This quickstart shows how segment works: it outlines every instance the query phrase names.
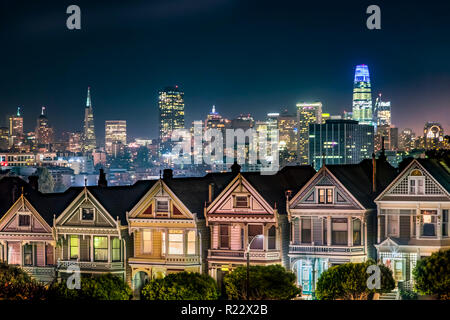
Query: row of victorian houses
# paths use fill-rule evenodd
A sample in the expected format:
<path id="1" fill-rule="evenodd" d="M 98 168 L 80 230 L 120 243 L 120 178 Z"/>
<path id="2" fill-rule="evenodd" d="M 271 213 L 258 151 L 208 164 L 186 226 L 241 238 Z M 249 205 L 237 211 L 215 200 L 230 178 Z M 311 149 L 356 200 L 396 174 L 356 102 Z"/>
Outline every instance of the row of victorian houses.
<path id="1" fill-rule="evenodd" d="M 274 175 L 262 175 L 258 173 L 242 172 L 237 164 L 233 165 L 232 172 L 211 174 L 197 178 L 173 178 L 170 170 L 166 170 L 160 180 L 140 181 L 131 186 L 109 187 L 102 172 L 97 186 L 73 187 L 63 193 L 45 194 L 38 192 L 36 177 L 31 177 L 28 183 L 18 178 L 6 177 L 0 180 L 0 261 L 20 266 L 34 277 L 44 282 L 66 278 L 76 269 L 85 274 L 113 273 L 127 281 L 136 292 L 150 279 L 185 270 L 211 274 L 220 284 L 225 275 L 237 266 L 245 264 L 247 251 L 252 265 L 281 264 L 295 273 L 305 295 L 314 295 L 316 282 L 321 273 L 331 266 L 348 262 L 360 262 L 372 258 L 390 267 L 399 286 L 412 287 L 412 270 L 419 259 L 441 249 L 450 249 L 449 224 L 450 196 L 450 169 L 443 161 L 428 159 L 413 159 L 399 171 L 388 164 L 382 154 L 379 159 L 368 159 L 353 165 L 325 165 L 317 173 L 311 166 L 287 166 Z"/>

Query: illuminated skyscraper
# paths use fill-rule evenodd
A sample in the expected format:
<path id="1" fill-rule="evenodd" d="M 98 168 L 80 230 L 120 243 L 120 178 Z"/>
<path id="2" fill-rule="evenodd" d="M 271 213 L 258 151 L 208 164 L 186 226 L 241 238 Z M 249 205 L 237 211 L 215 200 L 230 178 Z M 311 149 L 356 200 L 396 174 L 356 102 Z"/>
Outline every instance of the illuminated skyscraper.
<path id="1" fill-rule="evenodd" d="M 444 132 L 443 128 L 440 123 L 434 122 L 427 122 L 424 127 L 424 143 L 425 149 L 429 150 L 430 149 L 439 149 L 443 147 L 444 143 Z"/>
<path id="2" fill-rule="evenodd" d="M 307 103 L 303 102 L 297 104 L 297 112 L 298 134 L 298 154 L 297 159 L 301 165 L 307 165 L 309 162 L 308 154 L 309 156 L 309 124 L 318 124 L 322 123 L 322 102 Z"/>
<path id="3" fill-rule="evenodd" d="M 24 132 L 23 131 L 23 116 L 22 118 L 20 107 L 19 108 L 18 106 L 16 115 L 13 115 L 9 117 L 9 132 L 10 146 L 17 146 L 23 139 Z"/>
<path id="4" fill-rule="evenodd" d="M 39 145 L 47 145 L 52 143 L 53 141 L 53 128 L 50 127 L 48 119 L 46 115 L 46 108 L 42 107 L 40 116 L 38 117 L 37 121 L 37 125 L 35 130 L 35 134 L 36 142 Z"/>
<path id="5" fill-rule="evenodd" d="M 371 86 L 369 71 L 368 66 L 363 64 L 356 66 L 354 81 L 353 100 L 353 109 L 352 114 L 353 120 L 355 120 L 362 124 L 374 125 L 372 105 Z"/>
<path id="6" fill-rule="evenodd" d="M 116 156 L 119 151 L 124 148 L 127 142 L 127 126 L 125 120 L 106 120 L 105 123 L 105 150 L 107 154 Z"/>
<path id="7" fill-rule="evenodd" d="M 86 107 L 85 108 L 84 124 L 83 139 L 83 152 L 92 152 L 96 147 L 96 140 L 94 122 L 93 110 L 90 93 L 90 87 L 88 87 Z"/>
<path id="8" fill-rule="evenodd" d="M 382 101 L 381 96 L 382 98 L 382 94 L 380 93 L 376 100 L 375 105 L 375 117 L 374 121 L 377 127 L 382 126 L 391 126 L 392 123 L 391 118 L 391 102 L 389 101 Z"/>
<path id="9" fill-rule="evenodd" d="M 325 159 L 325 164 L 355 164 L 366 158 L 370 158 L 374 150 L 374 127 L 370 125 L 362 125 L 353 120 L 328 120 L 323 124 L 309 124 L 309 153 L 310 163 L 317 171 L 321 168 Z"/>
<path id="10" fill-rule="evenodd" d="M 185 117 L 184 92 L 180 91 L 177 85 L 174 87 L 167 87 L 159 92 L 159 135 L 162 142 L 170 140 L 171 134 L 173 130 L 179 129 L 183 129 L 185 125 Z"/>
<path id="11" fill-rule="evenodd" d="M 414 149 L 414 143 L 416 138 L 415 134 L 412 129 L 408 128 L 406 128 L 400 133 L 399 140 L 399 149 L 403 151 L 408 151 L 408 152 L 413 149 Z"/>

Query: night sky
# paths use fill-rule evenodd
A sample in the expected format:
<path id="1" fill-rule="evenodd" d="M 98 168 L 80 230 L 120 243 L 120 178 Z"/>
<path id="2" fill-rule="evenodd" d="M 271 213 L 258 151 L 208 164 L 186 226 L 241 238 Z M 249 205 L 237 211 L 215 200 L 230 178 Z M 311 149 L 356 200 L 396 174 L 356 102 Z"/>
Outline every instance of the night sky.
<path id="1" fill-rule="evenodd" d="M 33 130 L 42 105 L 47 107 L 49 119 L 58 132 L 81 130 L 88 84 L 91 88 L 97 137 L 104 140 L 104 120 L 127 119 L 129 137 L 156 137 L 158 122 L 157 90 L 169 85 L 179 85 L 185 92 L 186 124 L 190 125 L 193 120 L 204 119 L 213 104 L 222 115 L 231 118 L 243 112 L 250 113 L 257 119 L 264 119 L 266 113 L 279 111 L 282 106 L 294 111 L 296 101 L 322 100 L 325 112 L 336 113 L 351 109 L 353 73 L 356 64 L 369 64 L 374 94 L 380 92 L 393 103 L 393 123 L 400 128 L 411 127 L 420 135 L 425 121 L 440 121 L 447 133 L 450 128 L 450 1 L 380 1 L 220 0 L 92 1 L 0 0 L 0 118 L 5 126 L 5 115 L 14 112 L 18 106 L 24 106 L 25 130 Z M 82 30 L 67 30 L 66 25 L 66 7 L 72 4 L 81 6 Z M 367 30 L 366 25 L 366 7 L 377 3 L 381 8 L 382 30 Z"/>

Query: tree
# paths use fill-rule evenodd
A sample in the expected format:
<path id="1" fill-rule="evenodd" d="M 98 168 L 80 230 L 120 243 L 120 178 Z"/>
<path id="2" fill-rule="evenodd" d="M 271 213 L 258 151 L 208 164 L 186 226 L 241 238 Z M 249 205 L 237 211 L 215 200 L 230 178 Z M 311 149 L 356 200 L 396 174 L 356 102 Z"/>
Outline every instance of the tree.
<path id="1" fill-rule="evenodd" d="M 380 289 L 369 289 L 367 280 L 371 275 L 366 272 L 368 267 L 377 263 L 374 260 L 370 259 L 363 263 L 347 263 L 335 266 L 332 267 L 322 273 L 318 280 L 316 288 L 316 297 L 322 300 L 336 300 L 340 299 L 347 300 L 368 300 L 375 292 L 382 293 L 389 292 L 395 288 L 395 282 L 392 275 L 392 271 L 384 265 L 377 265 L 380 269 Z"/>
<path id="2" fill-rule="evenodd" d="M 48 169 L 44 167 L 39 167 L 41 168 L 38 168 L 36 173 L 39 177 L 38 182 L 38 187 L 40 192 L 45 193 L 52 193 L 54 189 L 54 181 L 52 176 L 48 170 Z"/>
<path id="3" fill-rule="evenodd" d="M 288 271 L 280 265 L 272 265 L 268 266 L 250 266 L 250 278 L 249 276 L 250 284 L 249 300 L 283 300 L 292 299 L 300 295 L 301 295 L 301 289 L 295 285 L 296 278 L 294 273 Z M 230 273 L 224 277 L 224 283 L 227 295 L 229 299 L 247 299 L 246 287 L 247 275 L 247 267 L 243 266 L 239 266 Z"/>
<path id="4" fill-rule="evenodd" d="M 46 287 L 33 279 L 25 272 L 20 268 L 2 263 L 0 263 L 0 300 L 42 300 L 46 299 Z"/>
<path id="5" fill-rule="evenodd" d="M 79 289 L 69 289 L 65 281 L 57 282 L 52 283 L 49 287 L 49 299 L 62 300 L 130 300 L 132 297 L 132 291 L 128 284 L 118 277 L 109 273 L 107 274 L 103 274 L 99 276 L 86 276 L 82 277 L 80 282 L 81 288 Z"/>
<path id="6" fill-rule="evenodd" d="M 424 258 L 418 261 L 416 267 L 412 270 L 416 288 L 420 293 L 430 295 L 437 295 L 439 299 L 448 300 L 450 299 L 450 250 L 441 250 L 434 253 L 429 257 Z"/>
<path id="7" fill-rule="evenodd" d="M 141 298 L 145 300 L 218 300 L 219 294 L 216 282 L 213 278 L 206 274 L 183 272 L 166 275 L 168 276 L 161 278 L 153 279 L 142 288 L 141 293 Z"/>

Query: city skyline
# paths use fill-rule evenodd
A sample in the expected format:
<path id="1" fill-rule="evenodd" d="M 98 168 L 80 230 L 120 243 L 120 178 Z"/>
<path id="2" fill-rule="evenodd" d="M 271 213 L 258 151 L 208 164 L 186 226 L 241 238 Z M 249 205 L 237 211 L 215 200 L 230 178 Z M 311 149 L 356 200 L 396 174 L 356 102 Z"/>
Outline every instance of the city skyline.
<path id="1" fill-rule="evenodd" d="M 287 0 L 269 11 L 263 11 L 270 5 L 264 1 L 258 3 L 262 8 L 254 11 L 247 1 L 213 1 L 207 5 L 190 7 L 186 15 L 179 10 L 187 2 L 178 0 L 170 6 L 161 1 L 146 3 L 133 1 L 123 17 L 120 3 L 112 2 L 107 8 L 81 1 L 79 5 L 83 13 L 83 25 L 79 33 L 70 33 L 64 25 L 65 16 L 57 17 L 62 5 L 54 5 L 49 1 L 20 8 L 13 3 L 7 7 L 14 20 L 7 16 L 2 19 L 9 27 L 0 31 L 0 38 L 8 44 L 0 55 L 4 64 L 0 105 L 4 113 L 13 114 L 18 106 L 22 106 L 26 131 L 31 131 L 42 105 L 46 106 L 49 119 L 56 131 L 78 131 L 83 118 L 82 109 L 86 87 L 91 85 L 93 92 L 96 134 L 100 135 L 105 120 L 122 119 L 128 121 L 130 137 L 158 137 L 158 90 L 171 85 L 179 85 L 185 93 L 186 124 L 205 119 L 212 105 L 226 118 L 237 117 L 241 112 L 250 113 L 256 119 L 263 119 L 267 113 L 287 108 L 294 112 L 296 102 L 321 100 L 325 112 L 333 114 L 351 111 L 354 66 L 364 63 L 370 67 L 373 97 L 382 92 L 386 99 L 392 102 L 392 123 L 401 129 L 410 127 L 419 135 L 426 121 L 439 121 L 447 132 L 450 118 L 447 112 L 449 98 L 450 66 L 445 58 L 449 50 L 448 44 L 440 40 L 447 30 L 444 13 L 449 6 L 445 3 L 418 9 L 413 5 L 406 12 L 400 4 L 380 3 L 383 14 L 383 30 L 369 31 L 365 26 L 365 4 L 328 4 L 324 7 L 313 4 L 301 5 Z M 180 35 L 172 45 L 172 34 Z M 311 50 L 299 50 L 306 43 Z M 421 113 L 425 105 L 428 114 Z M 27 77 L 18 76 L 26 71 Z M 37 65 L 31 57 L 37 57 Z"/>

